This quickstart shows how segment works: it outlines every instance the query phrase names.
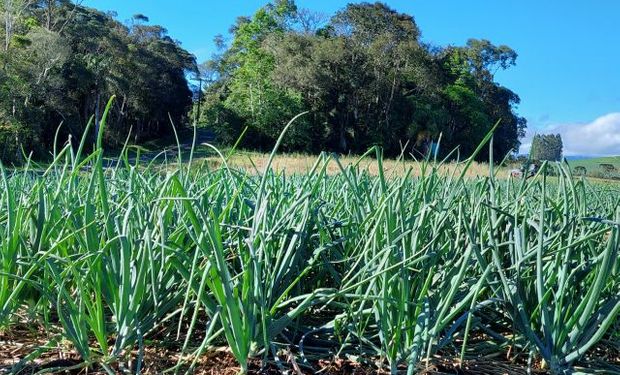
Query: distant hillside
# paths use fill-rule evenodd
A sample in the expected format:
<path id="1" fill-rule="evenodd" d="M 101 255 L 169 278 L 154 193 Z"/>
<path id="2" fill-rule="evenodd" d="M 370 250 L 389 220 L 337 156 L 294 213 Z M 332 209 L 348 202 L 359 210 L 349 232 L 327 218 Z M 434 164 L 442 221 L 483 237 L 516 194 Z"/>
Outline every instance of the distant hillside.
<path id="1" fill-rule="evenodd" d="M 577 167 L 582 167 L 586 168 L 587 175 L 595 177 L 615 177 L 620 176 L 620 156 L 613 156 L 611 157 L 585 158 L 568 160 L 569 164 L 573 170 Z M 609 164 L 615 167 L 616 171 L 612 173 L 606 172 L 601 166 L 601 164 Z"/>

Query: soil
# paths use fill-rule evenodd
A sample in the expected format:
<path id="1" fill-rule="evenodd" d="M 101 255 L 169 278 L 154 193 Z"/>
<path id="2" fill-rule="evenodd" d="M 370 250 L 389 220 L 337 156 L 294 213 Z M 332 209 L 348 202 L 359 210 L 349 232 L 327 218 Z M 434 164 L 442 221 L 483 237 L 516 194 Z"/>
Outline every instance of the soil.
<path id="1" fill-rule="evenodd" d="M 272 361 L 264 363 L 259 359 L 255 359 L 250 362 L 249 375 L 271 375 L 282 374 L 299 375 L 314 374 L 337 375 L 352 374 L 356 375 L 389 374 L 386 370 L 377 368 L 374 363 L 361 363 L 343 358 L 316 361 L 310 364 L 302 364 L 290 353 L 281 356 L 278 362 Z M 447 356 L 434 358 L 428 363 L 421 366 L 416 373 L 424 375 L 442 375 L 446 374 L 469 375 L 489 375 L 493 374 L 522 375 L 528 374 L 527 367 L 522 360 L 509 359 L 510 353 L 495 353 L 495 354 L 462 363 Z M 9 374 L 17 363 L 39 347 L 48 344 L 54 333 L 30 326 L 13 326 L 10 333 L 0 331 L 0 374 Z M 94 365 L 86 369 L 78 357 L 67 342 L 57 342 L 53 347 L 35 360 L 23 364 L 16 374 L 32 374 L 44 370 L 59 374 L 82 374 L 97 375 L 106 373 L 100 366 Z M 237 375 L 240 370 L 239 364 L 227 348 L 217 348 L 209 351 L 197 359 L 193 370 L 188 367 L 194 358 L 183 358 L 189 363 L 181 366 L 179 373 L 186 373 L 212 375 Z M 159 374 L 177 364 L 179 359 L 178 348 L 173 345 L 149 344 L 145 349 L 141 372 L 148 375 Z M 603 342 L 603 346 L 599 346 L 587 354 L 584 362 L 579 364 L 582 369 L 606 367 L 610 374 L 620 374 L 620 349 Z M 135 364 L 128 364 L 129 368 L 113 367 L 113 372 L 130 374 L 135 372 Z M 531 374 L 547 374 L 538 367 Z M 135 351 L 131 357 L 135 358 L 139 355 Z M 407 373 L 404 367 L 402 373 Z"/>

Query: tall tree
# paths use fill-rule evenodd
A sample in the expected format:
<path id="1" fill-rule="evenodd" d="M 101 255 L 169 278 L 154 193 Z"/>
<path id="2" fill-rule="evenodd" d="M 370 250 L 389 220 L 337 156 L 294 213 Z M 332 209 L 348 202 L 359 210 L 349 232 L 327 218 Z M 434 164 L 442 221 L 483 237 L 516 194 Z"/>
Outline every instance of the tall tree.
<path id="1" fill-rule="evenodd" d="M 302 110 L 300 97 L 298 93 L 276 87 L 270 78 L 276 63 L 273 55 L 263 47 L 267 37 L 284 33 L 289 29 L 297 10 L 293 1 L 281 0 L 259 9 L 252 18 L 240 18 L 233 28 L 233 39 L 231 47 L 223 56 L 221 61 L 222 75 L 227 81 L 227 95 L 224 102 L 225 107 L 246 120 L 246 124 L 251 130 L 250 138 L 254 140 L 254 145 L 259 147 L 263 144 L 269 145 L 277 137 L 288 120 Z M 300 127 L 296 127 L 294 134 L 285 141 L 284 147 L 299 147 L 307 141 L 307 133 Z"/>
<path id="2" fill-rule="evenodd" d="M 530 158 L 534 160 L 560 161 L 562 158 L 563 146 L 561 136 L 560 134 L 538 134 L 533 137 L 530 154 Z"/>

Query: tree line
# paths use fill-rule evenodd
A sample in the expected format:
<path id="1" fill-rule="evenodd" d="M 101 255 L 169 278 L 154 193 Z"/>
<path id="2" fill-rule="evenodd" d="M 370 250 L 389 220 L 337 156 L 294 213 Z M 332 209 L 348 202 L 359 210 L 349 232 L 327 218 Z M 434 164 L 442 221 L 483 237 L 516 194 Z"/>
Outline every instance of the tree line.
<path id="1" fill-rule="evenodd" d="M 164 27 L 148 24 L 148 18 L 139 14 L 123 24 L 115 19 L 115 15 L 75 4 L 68 0 L 2 0 L 0 4 L 0 143 L 4 147 L 0 151 L 0 159 L 5 162 L 16 162 L 21 158 L 20 143 L 26 151 L 37 150 L 42 154 L 51 149 L 59 124 L 58 140 L 80 139 L 88 121 L 98 122 L 109 98 L 116 94 L 117 99 L 110 113 L 105 142 L 110 145 L 121 145 L 131 133 L 131 142 L 138 142 L 161 135 L 171 130 L 170 121 L 184 123 L 192 104 L 192 93 L 186 79 L 188 72 L 197 70 L 195 58 L 168 35 Z"/>
<path id="2" fill-rule="evenodd" d="M 229 30 L 229 37 L 219 36 L 215 41 L 219 52 L 210 60 L 198 66 L 195 57 L 169 36 L 164 27 L 149 24 L 147 16 L 137 15 L 127 22 L 118 22 L 114 13 L 106 13 L 64 0 L 0 0 L 0 155 L 2 162 L 16 162 L 21 158 L 20 145 L 28 152 L 34 150 L 42 157 L 53 148 L 54 139 L 80 139 L 89 120 L 97 124 L 110 95 L 118 98 L 111 110 L 104 142 L 117 147 L 129 139 L 133 144 L 169 134 L 172 122 L 181 127 L 195 119 L 216 131 L 219 144 L 234 143 L 243 132 L 242 147 L 270 150 L 285 124 L 300 112 L 309 111 L 289 132 L 282 147 L 287 151 L 361 153 L 378 144 L 389 157 L 405 152 L 420 157 L 435 149 L 441 134 L 440 157 L 457 148 L 461 157 L 469 155 L 497 121 L 501 121 L 493 144 L 495 155 L 502 156 L 517 149 L 527 122 L 514 111 L 520 97 L 494 80 L 496 71 L 514 66 L 518 55 L 511 48 L 484 40 L 470 39 L 465 46 L 435 46 L 422 42 L 420 31 L 412 15 L 400 13 L 381 3 L 350 4 L 331 16 L 297 7 L 293 0 L 274 0 L 249 17 L 239 17 Z M 206 84 L 199 96 L 186 79 L 197 75 Z M 488 158 L 486 149 L 479 158 Z"/>
<path id="3" fill-rule="evenodd" d="M 297 7 L 293 0 L 277 0 L 261 8 L 252 17 L 239 17 L 229 31 L 229 37 L 219 36 L 215 40 L 220 52 L 201 66 L 201 79 L 207 83 L 199 114 L 200 122 L 212 126 L 221 142 L 233 143 L 246 130 L 242 143 L 245 147 L 269 149 L 289 119 L 303 111 L 311 111 L 292 128 L 282 145 L 286 150 L 310 152 L 329 150 L 344 153 L 362 153 L 375 144 L 381 146 L 386 154 L 394 156 L 404 152 L 423 157 L 441 136 L 441 156 L 457 148 L 461 157 L 469 155 L 497 121 L 501 121 L 493 145 L 496 158 L 518 149 L 527 122 L 514 111 L 519 99 L 517 94 L 494 81 L 495 72 L 516 65 L 517 53 L 506 45 L 497 46 L 486 40 L 470 39 L 465 46 L 438 47 L 422 42 L 419 29 L 412 15 L 400 13 L 381 3 L 349 4 L 331 17 Z M 488 158 L 486 151 L 479 158 Z"/>

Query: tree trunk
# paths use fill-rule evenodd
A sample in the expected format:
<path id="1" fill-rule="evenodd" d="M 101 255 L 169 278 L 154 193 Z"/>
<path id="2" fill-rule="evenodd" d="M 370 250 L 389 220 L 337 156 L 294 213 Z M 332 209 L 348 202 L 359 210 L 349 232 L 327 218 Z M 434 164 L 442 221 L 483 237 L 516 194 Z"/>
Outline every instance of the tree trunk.
<path id="1" fill-rule="evenodd" d="M 95 111 L 95 139 L 97 139 L 99 133 L 100 123 L 99 113 L 100 111 L 100 99 L 101 95 L 98 91 L 97 95 Z"/>
<path id="2" fill-rule="evenodd" d="M 339 147 L 342 153 L 346 153 L 348 147 L 346 137 L 346 123 L 345 118 L 344 120 L 340 114 L 339 117 L 339 125 L 340 123 L 339 132 Z"/>

